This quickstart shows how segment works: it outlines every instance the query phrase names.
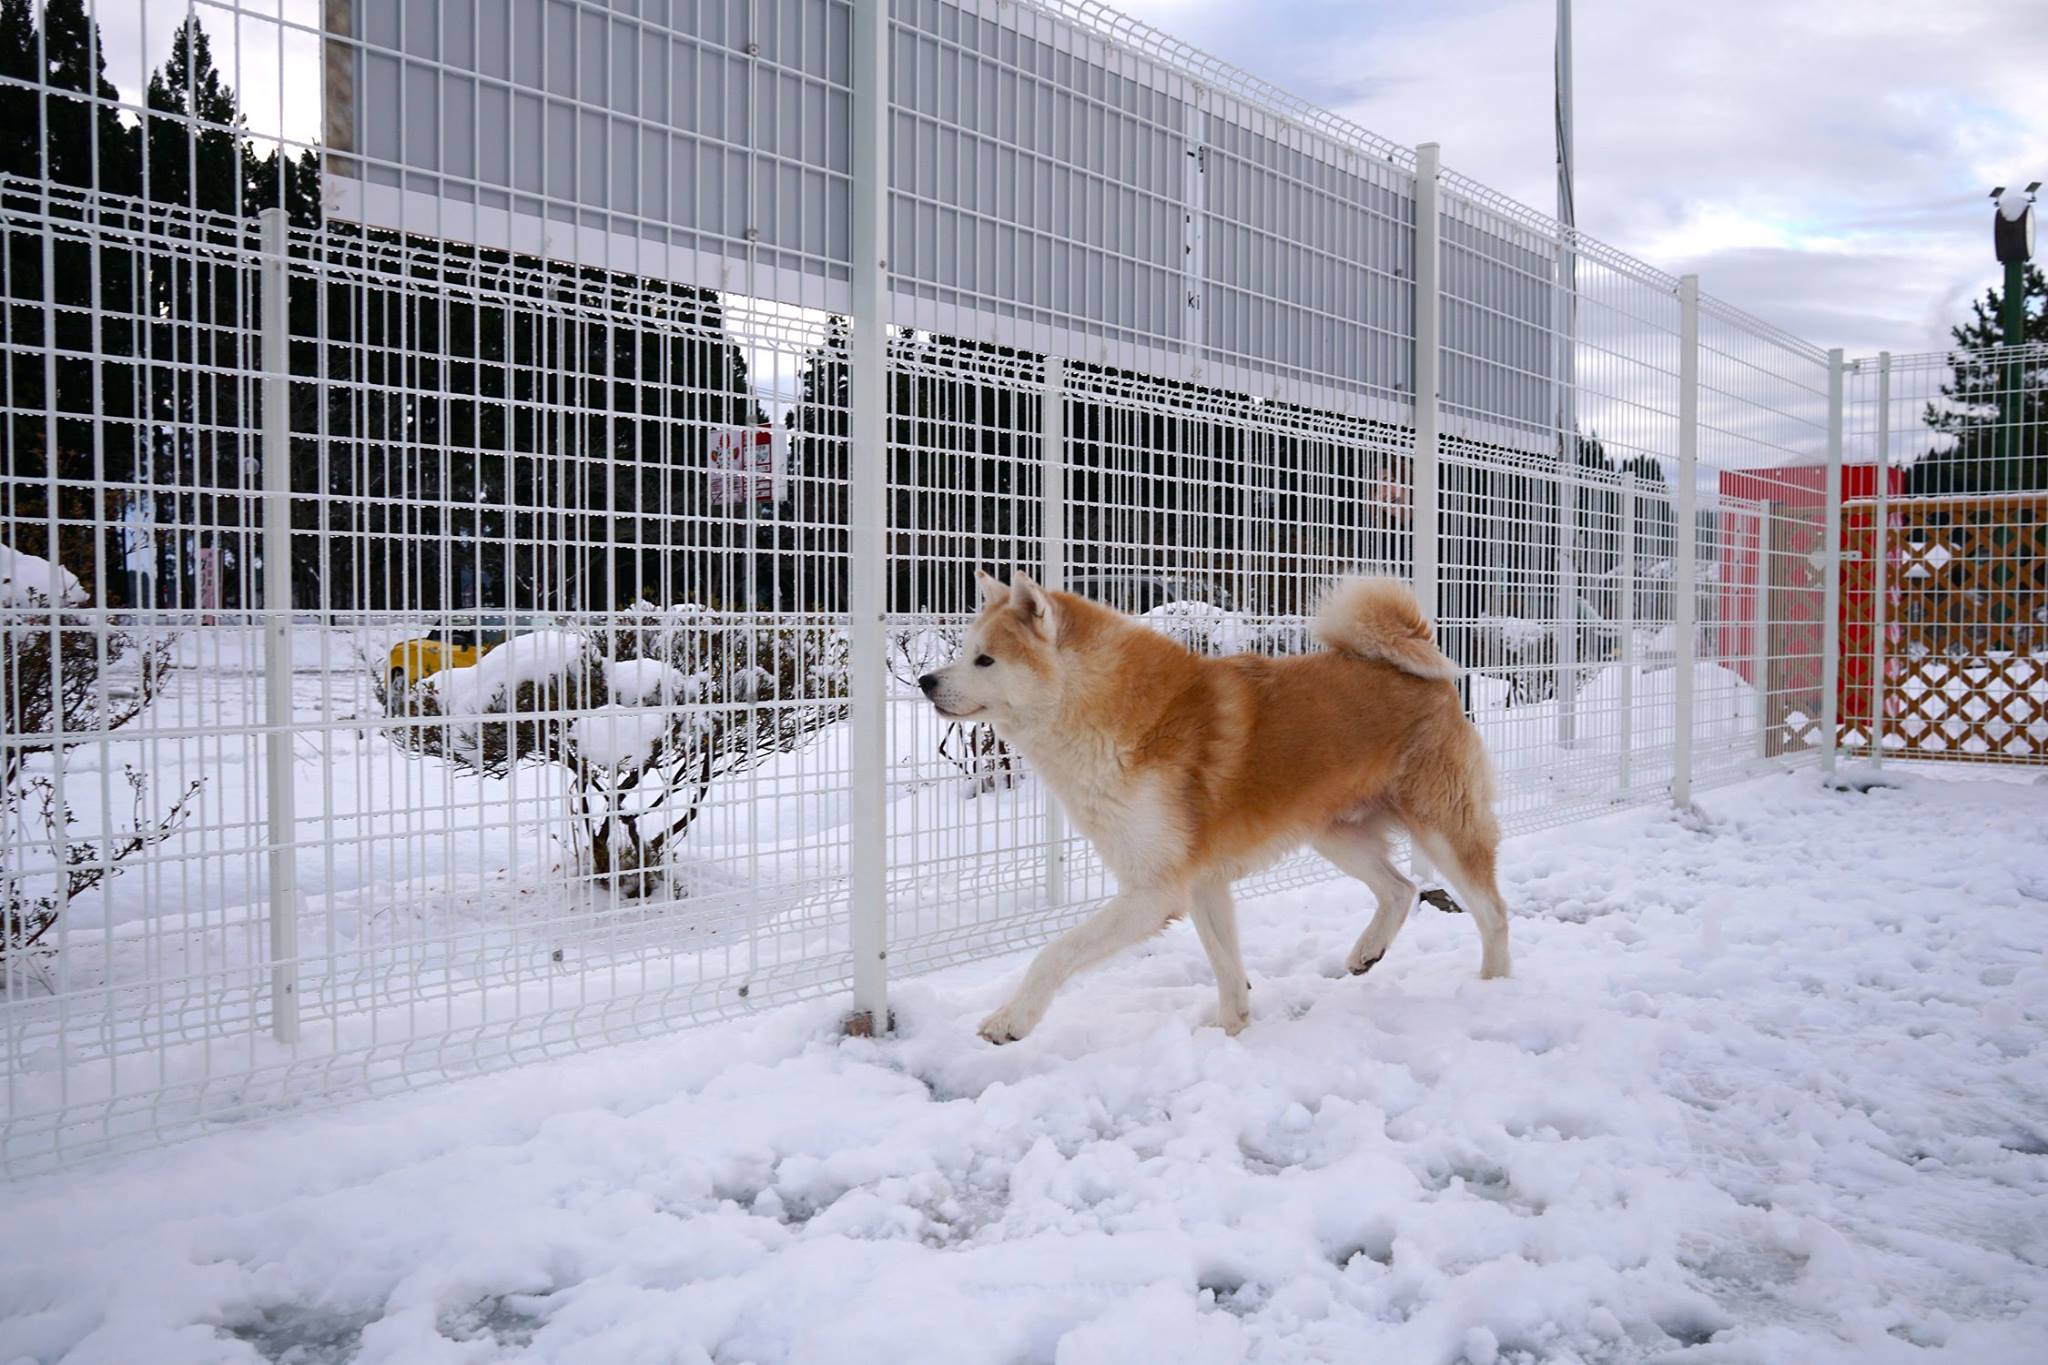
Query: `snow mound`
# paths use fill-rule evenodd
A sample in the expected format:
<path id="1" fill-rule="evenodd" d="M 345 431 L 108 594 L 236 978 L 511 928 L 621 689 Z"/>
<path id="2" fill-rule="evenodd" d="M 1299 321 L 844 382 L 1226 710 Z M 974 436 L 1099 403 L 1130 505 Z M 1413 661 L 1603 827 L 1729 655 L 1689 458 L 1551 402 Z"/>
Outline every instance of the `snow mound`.
<path id="1" fill-rule="evenodd" d="M 1544 647 L 1554 639 L 1557 630 L 1551 624 L 1519 617 L 1499 615 L 1482 615 L 1478 622 L 1480 628 L 1499 640 L 1511 652 L 1517 654 Z"/>
<path id="2" fill-rule="evenodd" d="M 700 689 L 698 680 L 688 677 L 661 659 L 642 658 L 605 662 L 604 669 L 607 683 L 614 701 L 622 705 L 666 705 L 692 700 Z"/>
<path id="3" fill-rule="evenodd" d="M 46 608 L 52 606 L 84 606 L 88 599 L 79 580 L 66 569 L 40 557 L 0 544 L 0 608 Z"/>
<path id="4" fill-rule="evenodd" d="M 606 707 L 571 721 L 569 728 L 571 739 L 578 753 L 588 762 L 605 767 L 638 767 L 645 763 L 669 731 L 670 721 L 662 712 L 619 707 Z"/>
<path id="5" fill-rule="evenodd" d="M 1260 635 L 1239 614 L 1211 603 L 1194 600 L 1176 600 L 1159 604 L 1137 617 L 1146 625 L 1191 648 L 1225 654 L 1245 652 L 1257 647 Z"/>
<path id="6" fill-rule="evenodd" d="M 569 631 L 543 630 L 512 637 L 482 657 L 475 665 L 441 669 L 421 684 L 433 688 L 445 716 L 483 715 L 506 706 L 522 685 L 559 680 L 588 658 L 590 646 L 585 636 Z"/>

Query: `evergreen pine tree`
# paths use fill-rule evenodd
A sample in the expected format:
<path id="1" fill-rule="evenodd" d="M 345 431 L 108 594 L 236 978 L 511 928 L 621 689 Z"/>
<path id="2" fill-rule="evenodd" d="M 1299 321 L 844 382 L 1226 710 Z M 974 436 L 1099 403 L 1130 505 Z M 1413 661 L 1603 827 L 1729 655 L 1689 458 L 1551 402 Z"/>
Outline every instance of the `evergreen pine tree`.
<path id="1" fill-rule="evenodd" d="M 149 76 L 143 143 L 147 199 L 158 205 L 238 220 L 224 226 L 187 221 L 180 213 L 150 220 L 154 236 L 193 236 L 227 251 L 156 250 L 147 275 L 151 406 L 153 479 L 160 488 L 157 524 L 187 528 L 177 544 L 160 534 L 160 591 L 175 591 L 178 602 L 196 602 L 198 553 L 209 549 L 217 555 L 222 607 L 246 606 L 255 588 L 257 515 L 251 494 L 258 480 L 255 395 L 234 371 L 257 366 L 261 344 L 244 323 L 249 272 L 232 254 L 254 243 L 239 221 L 244 201 L 242 117 L 233 92 L 215 64 L 208 34 L 195 14 L 176 29 L 164 64 Z"/>
<path id="2" fill-rule="evenodd" d="M 321 220 L 319 155 L 315 149 L 307 148 L 294 157 L 282 146 L 266 157 L 259 157 L 244 149 L 244 213 L 256 217 L 269 208 L 284 208 L 292 227 L 317 228 Z"/>
<path id="3" fill-rule="evenodd" d="M 1981 493 L 2048 489 L 2048 351 L 2036 351 L 2027 363 L 2014 367 L 1991 350 L 2004 346 L 2003 290 L 1994 286 L 1972 305 L 1972 319 L 1950 329 L 1958 351 L 1952 361 L 1950 379 L 1941 387 L 1945 403 L 1926 405 L 1924 424 L 1951 439 L 1913 465 L 1908 475 L 1908 490 L 1915 494 Z M 2025 343 L 2048 343 L 2048 279 L 2031 263 L 2025 269 Z M 2004 429 L 2009 374 L 2017 368 L 2018 391 L 2011 400 L 2019 426 L 2015 433 Z"/>
<path id="4" fill-rule="evenodd" d="M 57 558 L 79 577 L 94 600 L 121 606 L 125 579 L 118 530 L 122 499 L 104 488 L 131 479 L 138 431 L 133 415 L 132 335 L 117 319 L 133 307 L 133 251 L 120 242 L 102 244 L 86 233 L 49 234 L 34 217 L 10 221 L 5 233 L 10 306 L 9 335 L 18 348 L 10 363 L 9 471 L 19 478 L 4 534 L 16 548 Z M 40 33 L 30 26 L 27 4 L 9 0 L 0 5 L 0 58 L 8 74 L 44 88 L 6 90 L 7 127 L 0 131 L 10 173 L 49 180 L 78 193 L 53 195 L 47 211 L 61 218 L 80 219 L 99 206 L 115 210 L 135 185 L 135 134 L 119 120 L 118 92 L 107 78 L 98 30 L 82 0 L 52 0 L 44 9 Z M 109 317 L 103 330 L 95 332 L 94 305 Z M 55 521 L 58 544 L 47 544 L 48 526 Z M 57 352 L 47 367 L 39 346 Z"/>
<path id="5" fill-rule="evenodd" d="M 175 35 L 165 64 L 151 75 L 147 94 L 148 118 L 147 151 L 148 194 L 151 200 L 215 214 L 238 215 L 243 205 L 244 122 L 234 93 L 214 63 L 210 41 L 197 16 L 189 16 Z"/>
<path id="6" fill-rule="evenodd" d="M 31 0 L 0 0 L 0 175 L 34 178 L 42 174 L 42 137 L 40 103 L 36 91 L 30 87 L 38 83 L 38 39 L 34 24 Z"/>
<path id="7" fill-rule="evenodd" d="M 49 178 L 70 186 L 119 194 L 135 194 L 138 181 L 138 159 L 134 133 L 119 118 L 118 91 L 107 76 L 99 33 L 84 0 L 49 0 L 42 17 L 44 71 L 40 73 L 50 91 L 45 143 Z M 55 92 L 75 92 L 69 98 Z"/>
<path id="8" fill-rule="evenodd" d="M 797 604 L 809 611 L 844 611 L 848 515 L 848 416 L 850 396 L 850 324 L 844 316 L 829 317 L 820 343 L 808 352 L 800 375 L 798 400 L 789 415 L 793 526 L 797 527 L 801 551 L 794 566 Z"/>

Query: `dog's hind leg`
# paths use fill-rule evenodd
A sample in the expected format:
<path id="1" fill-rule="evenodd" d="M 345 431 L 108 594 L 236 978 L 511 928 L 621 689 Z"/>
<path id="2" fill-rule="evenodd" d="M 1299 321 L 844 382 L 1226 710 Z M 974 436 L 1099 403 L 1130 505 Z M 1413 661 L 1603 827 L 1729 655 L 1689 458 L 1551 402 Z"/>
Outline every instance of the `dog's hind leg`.
<path id="1" fill-rule="evenodd" d="M 1186 887 L 1166 888 L 1137 888 L 1120 892 L 1095 915 L 1060 936 L 1038 953 L 1028 968 L 1023 983 L 1008 1002 L 982 1022 L 978 1033 L 998 1045 L 1025 1037 L 1042 1018 L 1057 990 L 1069 977 L 1162 930 L 1170 920 L 1189 909 Z"/>
<path id="2" fill-rule="evenodd" d="M 1339 869 L 1365 883 L 1378 901 L 1375 915 L 1347 958 L 1347 968 L 1353 974 L 1365 973 L 1382 958 L 1406 922 L 1417 896 L 1417 886 L 1397 869 L 1390 856 L 1386 821 L 1336 823 L 1311 842 L 1313 847 Z"/>
<path id="3" fill-rule="evenodd" d="M 1189 913 L 1215 974 L 1218 991 L 1217 1023 L 1228 1034 L 1238 1034 L 1249 1022 L 1250 986 L 1241 958 L 1234 904 L 1228 882 L 1211 882 L 1195 887 Z"/>
<path id="4" fill-rule="evenodd" d="M 1482 941 L 1481 978 L 1506 977 L 1510 972 L 1507 910 L 1496 881 L 1497 828 L 1489 814 L 1482 818 L 1462 821 L 1458 828 L 1448 831 L 1425 827 L 1415 831 L 1422 846 L 1458 894 L 1479 931 Z"/>

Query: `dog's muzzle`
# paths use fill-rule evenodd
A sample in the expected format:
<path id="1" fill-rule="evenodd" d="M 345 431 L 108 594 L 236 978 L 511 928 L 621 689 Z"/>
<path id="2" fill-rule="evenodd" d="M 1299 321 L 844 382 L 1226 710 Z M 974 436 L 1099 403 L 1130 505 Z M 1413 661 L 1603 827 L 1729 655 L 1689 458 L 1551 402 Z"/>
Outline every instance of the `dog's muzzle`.
<path id="1" fill-rule="evenodd" d="M 952 709 L 940 695 L 941 680 L 937 673 L 927 673 L 918 678 L 918 686 L 926 698 L 930 700 L 939 715 L 949 720 L 963 720 L 980 713 L 983 708 L 978 707 L 971 711 L 963 712 Z"/>

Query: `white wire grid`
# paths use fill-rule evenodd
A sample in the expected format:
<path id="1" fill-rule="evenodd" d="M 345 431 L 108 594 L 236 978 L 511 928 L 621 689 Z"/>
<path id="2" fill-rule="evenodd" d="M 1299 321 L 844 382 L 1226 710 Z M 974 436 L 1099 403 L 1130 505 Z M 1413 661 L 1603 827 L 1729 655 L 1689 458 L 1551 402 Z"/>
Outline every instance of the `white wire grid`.
<path id="1" fill-rule="evenodd" d="M 842 573 L 844 481 L 825 442 L 800 438 L 782 502 L 714 505 L 702 462 L 707 439 L 755 401 L 718 386 L 732 343 L 697 292 L 334 226 L 291 236 L 290 563 L 300 611 L 263 606 L 256 316 L 268 254 L 247 223 L 40 190 L 8 200 L 10 232 L 119 248 L 172 277 L 205 280 L 186 301 L 201 317 L 119 362 L 98 358 L 96 405 L 151 412 L 159 391 L 193 392 L 195 419 L 147 423 L 148 455 L 116 478 L 85 462 L 8 482 L 13 545 L 91 546 L 102 604 L 11 611 L 10 639 L 56 639 L 55 658 L 10 650 L 10 693 L 32 695 L 36 663 L 87 687 L 87 704 L 54 715 L 88 727 L 9 734 L 11 752 L 57 746 L 26 767 L 73 817 L 68 840 L 102 860 L 195 781 L 175 830 L 5 958 L 10 1154 L 83 1156 L 128 1138 L 570 1048 L 840 986 L 845 976 L 843 821 L 828 810 L 846 767 L 830 730 L 843 715 L 843 618 L 828 607 Z M 660 788 L 650 821 L 691 823 L 651 881 L 593 865 L 592 794 L 631 808 Z M 406 652 L 500 639 L 498 660 L 531 654 L 502 696 L 414 677 Z M 634 786 L 589 777 L 607 744 L 653 720 L 679 762 Z M 31 809 L 9 824 L 9 884 L 38 887 L 52 875 Z M 289 691 L 290 793 L 260 775 L 273 719 L 264 688 L 281 675 Z M 282 850 L 296 866 L 296 953 L 276 953 L 270 858 Z M 164 649 L 161 689 L 143 716 L 118 731 L 90 723 L 142 686 L 134 667 Z M 16 433 L 65 432 L 67 418 L 17 385 L 7 403 Z M 596 696 L 576 683 L 638 660 L 657 690 Z M 148 516 L 138 552 L 121 518 L 61 516 L 69 495 Z M 756 320 L 750 352 L 802 356 L 801 334 Z M 292 975 L 296 1040 L 280 1042 L 274 973 Z M 235 348 L 195 364 L 187 337 L 205 327 Z M 147 316 L 102 296 L 101 333 Z M 266 660 L 264 632 L 288 627 L 282 671 Z M 298 809 L 283 846 L 269 820 L 287 795 Z M 131 815 L 121 774 L 131 767 L 150 783 Z M 509 708 L 541 736 L 506 742 Z M 549 673 L 558 649 L 601 652 Z M 89 433 L 104 448 L 120 425 L 104 418 Z M 83 660 L 63 650 L 67 634 L 91 642 Z"/>
<path id="2" fill-rule="evenodd" d="M 60 902 L 46 934 L 0 960 L 7 1081 L 0 1155 L 13 1173 L 200 1132 L 208 1125 L 510 1064 L 847 986 L 857 749 L 848 716 L 852 390 L 852 5 L 821 0 L 631 7 L 546 0 L 493 15 L 451 0 L 251 4 L 95 4 L 92 19 L 147 55 L 196 18 L 247 119 L 248 153 L 225 153 L 220 108 L 176 91 L 149 107 L 138 71 L 98 95 L 8 75 L 0 93 L 38 111 L 48 157 L 0 182 L 7 274 L 5 544 L 78 573 L 79 600 L 0 605 L 11 696 L 70 681 L 81 700 L 0 735 L 11 771 L 76 822 L 53 837 L 32 801 L 8 815 L 5 881 L 15 897 L 57 886 L 68 849 L 108 875 Z M 911 686 L 969 619 L 972 567 L 1022 567 L 1149 617 L 1198 650 L 1301 650 L 1314 597 L 1336 574 L 1417 570 L 1417 157 L 1096 5 L 893 4 L 885 499 L 885 935 L 891 972 L 916 971 L 1036 943 L 1107 893 L 1105 873 L 991 735 L 938 722 Z M 1550 825 L 1821 753 L 1830 358 L 1481 186 L 1441 179 L 1435 613 L 1498 767 L 1510 829 Z M 713 444 L 767 426 L 776 476 L 714 466 Z M 221 197 L 207 172 L 224 154 L 258 186 Z M 1265 874 L 1266 889 L 1323 876 L 1307 858 Z M 83 110 L 90 157 L 58 157 Z"/>
<path id="3" fill-rule="evenodd" d="M 1874 473 L 1844 489 L 1842 745 L 1863 757 L 2025 764 L 2048 763 L 2048 396 L 2048 344 L 1879 356 L 1858 361 L 1849 376 L 1848 429 L 1854 458 Z"/>

